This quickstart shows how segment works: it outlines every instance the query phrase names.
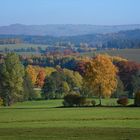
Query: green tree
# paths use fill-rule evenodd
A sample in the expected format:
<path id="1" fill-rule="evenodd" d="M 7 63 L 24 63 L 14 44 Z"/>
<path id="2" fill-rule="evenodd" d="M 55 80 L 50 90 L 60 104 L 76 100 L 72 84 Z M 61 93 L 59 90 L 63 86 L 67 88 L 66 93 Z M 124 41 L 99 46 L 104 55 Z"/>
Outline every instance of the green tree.
<path id="1" fill-rule="evenodd" d="M 50 76 L 46 77 L 44 85 L 42 89 L 43 93 L 42 96 L 46 98 L 62 98 L 64 94 L 66 94 L 70 91 L 76 91 L 80 89 L 82 84 L 82 79 L 81 75 L 77 72 L 72 71 L 67 69 L 62 69 L 59 67 L 57 67 L 57 71 L 53 72 Z"/>
<path id="2" fill-rule="evenodd" d="M 57 72 L 53 72 L 50 76 L 46 77 L 44 85 L 42 89 L 43 93 L 43 97 L 50 99 L 57 98 L 62 98 L 63 94 L 64 94 L 63 83 L 65 80 L 65 75 L 64 77 L 63 73 L 56 71 Z"/>
<path id="3" fill-rule="evenodd" d="M 62 87 L 63 85 L 63 91 L 65 94 L 69 93 L 70 89 L 68 83 L 64 81 Z"/>
<path id="4" fill-rule="evenodd" d="M 0 86 L 0 95 L 4 102 L 5 107 L 6 106 L 9 106 L 15 102 L 18 101 L 22 100 L 24 95 L 23 94 L 23 84 L 24 78 L 23 80 L 24 74 L 24 67 L 20 62 L 19 57 L 14 53 L 8 53 L 6 57 L 2 65 L 1 64 L 0 75 L 1 79 Z"/>
<path id="5" fill-rule="evenodd" d="M 117 84 L 118 82 L 116 90 L 112 95 L 111 97 L 116 98 L 118 98 L 124 95 L 125 95 L 123 82 L 121 81 L 119 77 L 117 77 Z"/>
<path id="6" fill-rule="evenodd" d="M 139 106 L 140 108 L 140 91 L 138 91 L 135 93 L 135 97 L 134 102 L 135 106 Z"/>
<path id="7" fill-rule="evenodd" d="M 71 71 L 73 70 L 63 69 L 64 74 L 66 78 L 67 83 L 68 83 L 70 88 L 72 91 L 75 90 L 80 90 L 82 86 L 82 76 L 77 72 Z"/>
<path id="8" fill-rule="evenodd" d="M 33 100 L 35 96 L 35 93 L 33 87 L 34 87 L 32 83 L 32 81 L 30 77 L 26 71 L 25 73 L 23 85 L 24 91 L 24 100 Z"/>
<path id="9" fill-rule="evenodd" d="M 137 93 L 135 92 L 140 91 L 140 71 L 139 71 L 134 75 L 132 77 L 132 81 L 131 82 L 133 90 L 133 93 Z"/>

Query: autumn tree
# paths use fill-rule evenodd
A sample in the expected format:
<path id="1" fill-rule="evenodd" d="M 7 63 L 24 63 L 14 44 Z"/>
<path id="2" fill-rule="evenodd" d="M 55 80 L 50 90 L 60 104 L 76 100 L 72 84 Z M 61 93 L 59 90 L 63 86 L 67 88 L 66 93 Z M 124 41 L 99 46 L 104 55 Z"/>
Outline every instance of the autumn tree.
<path id="1" fill-rule="evenodd" d="M 132 75 L 132 81 L 131 84 L 132 82 L 133 93 L 137 93 L 135 92 L 140 91 L 140 72 L 139 70 L 136 74 L 135 72 L 135 75 Z"/>
<path id="2" fill-rule="evenodd" d="M 94 95 L 97 95 L 99 98 L 99 105 L 101 105 L 101 99 L 102 97 L 111 96 L 111 95 L 116 88 L 117 86 L 117 78 L 116 80 L 117 69 L 113 64 L 111 60 L 110 60 L 108 56 L 104 55 L 99 55 L 97 56 L 86 63 L 86 67 L 85 71 L 84 80 L 87 87 L 89 87 L 90 91 L 92 89 Z"/>
<path id="3" fill-rule="evenodd" d="M 42 68 L 39 72 L 36 79 L 36 86 L 41 88 L 44 84 L 44 82 L 46 75 L 45 69 Z"/>
<path id="4" fill-rule="evenodd" d="M 77 61 L 75 69 L 75 71 L 77 71 L 83 76 L 84 76 L 86 71 L 85 72 L 86 67 L 86 63 L 90 61 L 89 57 L 84 57 L 84 60 L 83 58 L 78 61 Z"/>
<path id="5" fill-rule="evenodd" d="M 140 73 L 139 75 L 140 68 L 140 64 L 136 63 L 137 62 L 127 61 L 123 61 L 119 62 L 115 64 L 118 68 L 119 71 L 118 74 L 120 78 L 124 85 L 124 90 L 130 92 L 127 94 L 129 94 L 128 96 L 132 98 L 133 97 L 133 93 L 138 89 L 135 88 L 140 88 L 139 86 L 140 86 L 139 82 L 140 80 Z"/>
<path id="6" fill-rule="evenodd" d="M 33 87 L 40 87 L 41 88 L 42 87 L 44 83 L 45 77 L 50 75 L 50 74 L 55 71 L 57 70 L 51 67 L 45 67 L 47 68 L 36 66 L 28 65 L 26 69 L 26 71 L 30 77 L 33 85 L 35 86 Z"/>
<path id="7" fill-rule="evenodd" d="M 33 85 L 35 85 L 37 76 L 36 71 L 32 65 L 28 65 L 28 68 L 27 66 L 26 70 L 31 79 Z"/>
<path id="8" fill-rule="evenodd" d="M 46 76 L 50 76 L 52 72 L 55 72 L 57 70 L 55 68 L 51 67 L 45 67 L 45 70 Z"/>

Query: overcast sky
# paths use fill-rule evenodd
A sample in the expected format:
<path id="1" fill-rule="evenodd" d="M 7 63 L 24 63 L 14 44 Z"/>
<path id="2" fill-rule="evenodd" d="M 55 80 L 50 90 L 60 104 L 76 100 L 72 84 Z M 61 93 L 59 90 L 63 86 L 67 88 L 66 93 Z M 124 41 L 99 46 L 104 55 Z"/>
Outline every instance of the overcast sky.
<path id="1" fill-rule="evenodd" d="M 44 24 L 83 24 L 104 25 L 110 25 L 131 24 L 140 24 L 140 0 L 0 0 L 0 25 L 6 25 L 13 24 L 17 23 L 30 25 L 33 24 L 39 24 L 37 25 Z"/>

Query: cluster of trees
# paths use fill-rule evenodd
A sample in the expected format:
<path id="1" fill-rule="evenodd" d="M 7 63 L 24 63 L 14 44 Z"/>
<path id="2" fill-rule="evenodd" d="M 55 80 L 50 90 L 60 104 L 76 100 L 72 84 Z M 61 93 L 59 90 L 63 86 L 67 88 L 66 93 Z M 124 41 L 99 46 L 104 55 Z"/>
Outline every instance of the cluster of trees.
<path id="1" fill-rule="evenodd" d="M 30 78 L 26 72 L 25 73 L 24 67 L 21 63 L 18 56 L 16 54 L 10 53 L 11 54 L 7 54 L 6 58 L 4 59 L 3 63 L 0 64 L 0 98 L 2 99 L 3 103 L 5 106 L 9 106 L 15 102 L 19 101 L 23 101 L 28 99 L 32 96 L 33 92 L 33 87 L 30 81 Z"/>
<path id="2" fill-rule="evenodd" d="M 42 93 L 43 97 L 49 99 L 59 98 L 63 98 L 65 94 L 67 94 L 74 91 L 80 92 L 82 85 L 82 76 L 77 72 L 72 71 L 67 69 L 63 69 L 59 67 L 57 67 L 55 72 L 54 72 L 49 76 L 46 77 L 44 85 L 42 89 L 43 92 Z"/>
<path id="3" fill-rule="evenodd" d="M 118 71 L 116 75 L 117 75 L 117 87 L 115 91 L 111 96 L 111 97 L 115 97 L 119 98 L 121 96 L 126 96 L 130 98 L 133 98 L 138 90 L 140 90 L 140 64 L 139 64 L 135 62 L 129 61 L 125 59 L 123 59 L 119 57 L 111 57 L 107 56 L 112 62 L 115 67 L 116 65 L 117 71 Z M 87 63 L 89 60 L 89 58 L 87 58 L 87 60 L 85 59 L 81 61 L 78 62 L 76 69 L 80 74 L 84 76 L 86 72 L 86 67 Z M 102 70 L 103 75 L 105 75 L 105 74 Z M 105 65 L 107 66 L 106 62 Z M 93 59 L 95 59 L 94 57 Z M 95 67 L 96 69 L 96 66 Z M 108 68 L 109 70 L 109 67 Z"/>
<path id="4" fill-rule="evenodd" d="M 16 35 L 0 35 L 0 44 L 7 44 L 7 43 L 11 44 L 21 42 L 31 44 L 45 44 L 55 46 L 56 43 L 58 47 L 64 46 L 69 48 L 71 47 L 80 48 L 81 45 L 79 44 L 87 44 L 83 46 L 87 46 L 90 48 L 94 48 L 96 47 L 97 49 L 104 48 L 140 48 L 140 39 L 139 41 L 140 34 L 140 30 L 138 29 L 134 30 L 122 31 L 117 33 L 99 34 L 89 34 L 85 35 L 69 36 L 58 37 L 50 36 L 42 36 Z M 84 50 L 83 48 L 82 51 Z"/>
<path id="5" fill-rule="evenodd" d="M 94 96 L 99 97 L 100 104 L 101 106 L 101 99 L 105 97 L 115 97 L 119 98 L 123 96 L 133 98 L 140 89 L 140 65 L 134 62 L 128 61 L 119 57 L 112 57 L 105 55 L 98 55 L 92 58 L 86 57 L 80 59 L 76 58 L 63 57 L 59 59 L 59 63 L 57 63 L 51 67 L 41 67 L 37 65 L 27 65 L 26 67 L 22 64 L 21 57 L 20 57 L 13 53 L 9 53 L 1 62 L 0 67 L 0 105 L 3 100 L 3 105 L 10 105 L 18 101 L 30 100 L 35 99 L 35 95 L 34 88 L 39 88 L 41 91 L 41 99 L 55 99 L 62 98 L 68 94 L 75 93 L 80 95 L 80 101 L 83 101 L 83 98 L 81 99 L 81 97 L 93 97 Z M 74 67 L 72 67 L 70 62 L 73 62 L 74 59 Z M 53 58 L 49 62 L 52 60 L 58 60 Z M 68 65 L 69 69 L 65 68 Z M 40 59 L 41 61 L 45 59 Z M 60 65 L 55 65 L 57 64 L 62 64 Z M 68 64 L 66 65 L 61 65 L 63 64 Z"/>
<path id="6" fill-rule="evenodd" d="M 121 87 L 125 92 L 129 98 L 133 98 L 135 93 L 139 90 L 140 90 L 140 64 L 134 62 L 128 61 L 119 61 L 121 62 L 116 62 L 115 64 L 119 71 L 118 70 L 118 75 L 120 83 L 119 83 Z"/>
<path id="7" fill-rule="evenodd" d="M 82 86 L 82 77 L 78 72 L 67 69 L 63 69 L 59 66 L 54 67 L 56 68 L 50 67 L 45 67 L 45 68 L 37 66 L 28 65 L 26 68 L 26 71 L 30 77 L 32 83 L 35 88 L 41 88 L 42 90 L 42 97 L 46 99 L 52 99 L 59 98 L 63 98 L 64 94 L 66 94 L 73 91 L 80 91 Z"/>
<path id="8" fill-rule="evenodd" d="M 34 86 L 34 87 L 41 88 L 42 88 L 42 87 L 44 84 L 45 77 L 50 75 L 52 72 L 56 71 L 56 69 L 51 67 L 44 67 L 46 68 L 37 66 L 28 65 L 26 68 L 26 72 L 27 72 L 31 79 L 31 81 Z"/>
<path id="9" fill-rule="evenodd" d="M 28 57 L 26 56 L 20 56 L 20 60 L 21 60 L 24 66 L 32 65 L 36 66 L 45 67 L 56 67 L 58 65 L 62 67 L 62 68 L 66 68 L 71 70 L 75 70 L 76 68 L 76 64 L 77 66 L 78 58 L 76 57 L 68 56 L 64 57 L 66 56 L 49 56 L 41 55 L 43 56 L 38 55 L 34 56 L 36 55 Z"/>

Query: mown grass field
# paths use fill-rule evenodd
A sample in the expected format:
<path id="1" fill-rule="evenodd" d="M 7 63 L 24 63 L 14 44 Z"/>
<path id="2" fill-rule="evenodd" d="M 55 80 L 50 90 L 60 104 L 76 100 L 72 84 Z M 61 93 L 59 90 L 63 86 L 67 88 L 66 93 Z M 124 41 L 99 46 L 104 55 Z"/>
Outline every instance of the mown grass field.
<path id="1" fill-rule="evenodd" d="M 127 59 L 133 61 L 139 62 L 140 64 L 140 49 L 120 49 L 118 50 L 107 50 L 92 52 L 88 53 L 84 53 L 81 55 L 88 56 L 95 56 L 95 54 L 108 54 L 112 56 L 119 56 Z"/>
<path id="2" fill-rule="evenodd" d="M 79 107 L 73 108 L 61 108 L 62 104 L 62 100 L 53 100 L 49 101 L 37 101 L 18 103 L 10 107 L 0 108 L 0 140 L 59 140 L 140 140 L 140 108 L 130 107 L 89 107 L 77 108 Z M 104 105 L 109 105 L 109 99 L 104 99 L 103 102 Z M 116 101 L 113 98 L 110 105 L 114 105 Z M 130 104 L 134 101 L 130 100 Z"/>

